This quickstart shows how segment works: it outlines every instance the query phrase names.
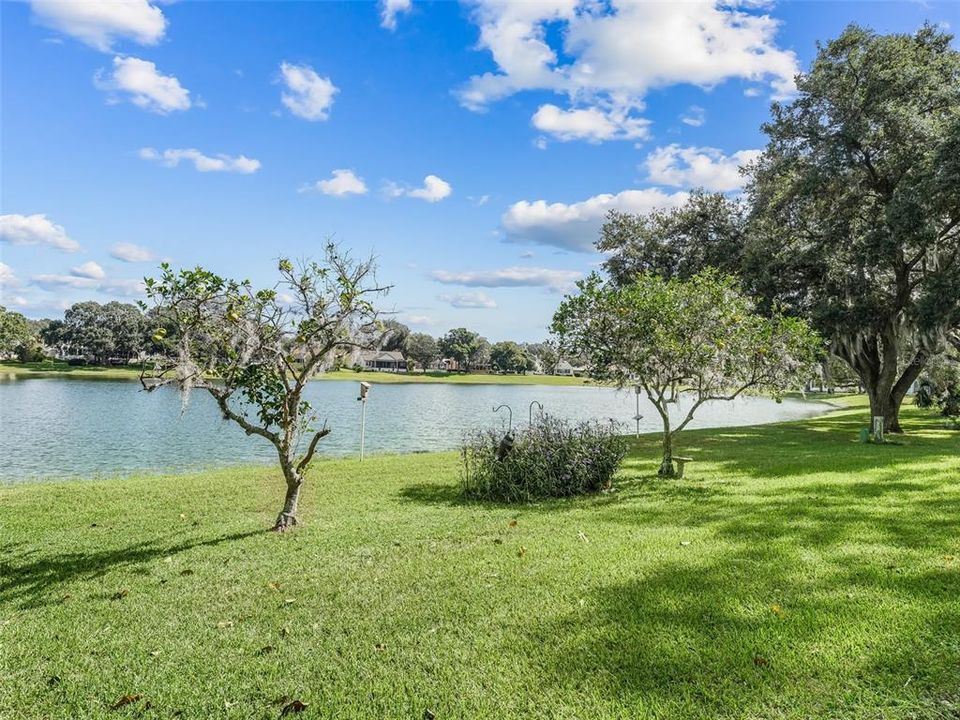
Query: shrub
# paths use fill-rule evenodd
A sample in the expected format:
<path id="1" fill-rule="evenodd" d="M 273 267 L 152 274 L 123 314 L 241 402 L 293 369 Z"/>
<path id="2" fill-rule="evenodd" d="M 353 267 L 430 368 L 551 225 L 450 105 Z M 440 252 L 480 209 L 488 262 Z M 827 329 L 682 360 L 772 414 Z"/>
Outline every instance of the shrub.
<path id="1" fill-rule="evenodd" d="M 573 423 L 548 416 L 544 416 L 532 426 L 512 435 L 513 447 L 498 460 L 502 434 L 492 431 L 478 431 L 466 436 L 461 449 L 463 468 L 461 479 L 462 494 L 469 498 L 509 502 L 525 502 L 548 497 L 565 497 L 595 493 L 610 487 L 612 478 L 626 453 L 627 441 L 617 434 L 615 425 L 592 422 Z"/>

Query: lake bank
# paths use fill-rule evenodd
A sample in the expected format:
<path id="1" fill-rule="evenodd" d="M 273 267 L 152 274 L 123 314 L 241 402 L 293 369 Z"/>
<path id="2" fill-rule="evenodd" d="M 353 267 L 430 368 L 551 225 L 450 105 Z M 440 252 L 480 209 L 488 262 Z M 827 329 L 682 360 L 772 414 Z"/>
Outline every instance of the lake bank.
<path id="1" fill-rule="evenodd" d="M 185 411 L 181 395 L 172 387 L 145 394 L 136 383 L 98 381 L 79 377 L 0 381 L 0 483 L 49 478 L 103 476 L 144 471 L 185 471 L 255 462 L 272 463 L 277 459 L 273 447 L 263 439 L 247 437 L 238 426 L 224 422 L 214 401 L 204 391 L 194 391 Z M 374 384 L 366 406 L 366 450 L 367 454 L 444 451 L 457 448 L 466 433 L 485 428 L 503 430 L 528 424 L 532 412 L 543 412 L 573 421 L 617 422 L 624 432 L 636 430 L 637 397 L 632 393 L 601 387 L 468 384 L 397 384 Z M 318 425 L 326 422 L 332 431 L 319 446 L 321 456 L 347 456 L 359 453 L 360 413 L 355 380 L 310 383 L 305 396 L 318 412 Z M 832 408 L 824 404 L 787 397 L 781 404 L 769 398 L 747 396 L 731 402 L 708 403 L 699 409 L 692 427 L 727 427 L 780 421 L 814 416 Z M 642 397 L 640 432 L 655 431 L 661 427 L 657 411 Z M 692 401 L 687 396 L 671 407 L 672 415 L 682 415 Z M 506 405 L 499 413 L 492 409 Z"/>
<path id="2" fill-rule="evenodd" d="M 572 386 L 597 386 L 589 378 L 548 375 L 502 375 L 475 373 L 400 373 L 342 370 L 319 374 L 313 379 L 318 381 L 339 380 L 363 381 L 384 384 L 470 384 Z M 123 380 L 139 380 L 140 368 L 127 366 L 106 367 L 96 366 L 73 366 L 62 363 L 7 363 L 0 363 L 0 376 L 6 374 L 18 377 L 48 378 L 65 377 L 84 379 Z"/>
<path id="3" fill-rule="evenodd" d="M 471 717 L 802 718 L 945 717 L 960 711 L 960 649 L 948 629 L 960 624 L 960 569 L 955 520 L 960 513 L 960 438 L 932 414 L 904 407 L 907 435 L 888 446 L 860 445 L 855 436 L 868 419 L 862 404 L 821 417 L 777 425 L 683 432 L 678 446 L 695 458 L 684 481 L 656 481 L 657 436 L 636 441 L 610 495 L 513 507 L 458 500 L 458 458 L 452 453 L 319 461 L 308 478 L 302 505 L 303 527 L 283 537 L 266 532 L 281 500 L 282 482 L 274 467 L 245 467 L 198 474 L 2 487 L 0 493 L 0 713 L 21 718 L 116 716 L 109 707 L 124 695 L 141 695 L 128 710 L 162 717 L 274 717 L 293 698 L 309 704 L 309 717 Z"/>

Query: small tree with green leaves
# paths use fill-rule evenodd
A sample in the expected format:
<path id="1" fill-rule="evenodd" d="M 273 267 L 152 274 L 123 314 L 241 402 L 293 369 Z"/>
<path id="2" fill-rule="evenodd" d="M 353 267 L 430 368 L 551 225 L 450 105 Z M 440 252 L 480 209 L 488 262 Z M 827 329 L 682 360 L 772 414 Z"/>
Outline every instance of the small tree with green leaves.
<path id="1" fill-rule="evenodd" d="M 170 360 L 142 373 L 141 382 L 148 391 L 170 383 L 178 386 L 186 399 L 191 389 L 201 389 L 212 395 L 225 419 L 235 422 L 249 435 L 257 435 L 275 446 L 286 485 L 284 502 L 273 529 L 280 532 L 297 524 L 298 502 L 306 473 L 320 440 L 332 430 L 325 424 L 317 428 L 318 415 L 303 397 L 309 379 L 330 367 L 338 356 L 375 344 L 383 328 L 372 300 L 388 289 L 377 284 L 372 260 L 357 262 L 328 244 L 324 261 L 295 263 L 282 258 L 277 265 L 281 279 L 273 288 L 255 290 L 249 282 L 225 279 L 201 267 L 177 272 L 164 263 L 159 279 L 146 279 L 146 294 L 159 313 L 177 329 Z M 160 326 L 152 339 L 162 343 L 168 332 Z"/>
<path id="2" fill-rule="evenodd" d="M 805 321 L 775 313 L 765 317 L 756 312 L 753 301 L 743 294 L 733 279 L 707 269 L 687 280 L 672 279 L 646 274 L 623 286 L 604 285 L 596 274 L 578 284 L 580 294 L 566 297 L 554 317 L 552 329 L 559 337 L 562 349 L 583 356 L 591 376 L 623 387 L 640 386 L 663 420 L 663 455 L 658 475 L 674 476 L 673 451 L 675 437 L 689 424 L 698 408 L 708 401 L 733 399 L 747 391 L 779 393 L 802 384 L 814 371 L 824 344 Z M 678 391 L 690 393 L 694 399 L 685 416 L 675 425 L 668 410 Z"/>

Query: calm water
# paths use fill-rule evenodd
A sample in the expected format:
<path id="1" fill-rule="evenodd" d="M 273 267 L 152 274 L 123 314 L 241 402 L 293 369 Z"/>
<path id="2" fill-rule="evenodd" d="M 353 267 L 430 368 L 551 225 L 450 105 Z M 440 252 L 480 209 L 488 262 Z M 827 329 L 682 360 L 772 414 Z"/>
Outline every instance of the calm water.
<path id="1" fill-rule="evenodd" d="M 275 459 L 273 448 L 265 439 L 247 436 L 233 424 L 222 421 L 213 402 L 204 392 L 195 391 L 184 415 L 178 393 L 168 387 L 147 395 L 134 382 L 53 378 L 29 378 L 0 380 L 0 482 L 56 477 L 117 475 L 135 471 L 195 468 Z M 592 387 L 416 384 L 374 385 L 367 406 L 366 449 L 369 453 L 429 451 L 455 448 L 466 430 L 478 427 L 506 427 L 506 411 L 494 415 L 491 407 L 505 403 L 512 407 L 515 427 L 527 423 L 529 402 L 539 400 L 548 413 L 573 419 L 615 419 L 634 429 L 635 398 L 632 393 Z M 360 412 L 355 381 L 323 381 L 310 384 L 307 396 L 334 430 L 320 444 L 320 454 L 343 455 L 358 453 Z M 754 424 L 807 417 L 825 411 L 824 404 L 792 400 L 778 404 L 766 398 L 745 398 L 701 407 L 692 427 L 713 427 Z M 660 422 L 654 409 L 642 402 L 642 431 L 658 431 Z M 682 401 L 677 414 L 685 409 Z"/>

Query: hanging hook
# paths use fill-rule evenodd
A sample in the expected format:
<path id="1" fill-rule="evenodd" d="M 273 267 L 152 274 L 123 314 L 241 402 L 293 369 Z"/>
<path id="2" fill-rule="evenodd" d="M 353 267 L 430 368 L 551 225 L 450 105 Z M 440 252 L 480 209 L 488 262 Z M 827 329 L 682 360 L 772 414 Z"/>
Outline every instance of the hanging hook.
<path id="1" fill-rule="evenodd" d="M 532 420 L 533 406 L 537 405 L 541 414 L 543 413 L 543 405 L 538 401 L 534 400 L 529 404 L 528 421 L 529 425 L 532 426 Z"/>
<path id="2" fill-rule="evenodd" d="M 508 410 L 509 414 L 508 433 L 512 431 L 512 409 L 509 405 L 503 404 L 493 408 L 493 412 L 498 412 L 505 407 Z"/>

